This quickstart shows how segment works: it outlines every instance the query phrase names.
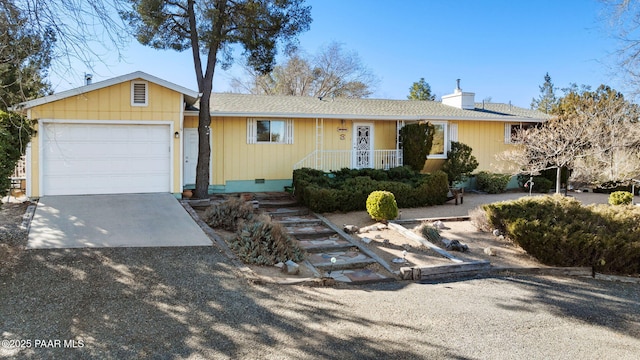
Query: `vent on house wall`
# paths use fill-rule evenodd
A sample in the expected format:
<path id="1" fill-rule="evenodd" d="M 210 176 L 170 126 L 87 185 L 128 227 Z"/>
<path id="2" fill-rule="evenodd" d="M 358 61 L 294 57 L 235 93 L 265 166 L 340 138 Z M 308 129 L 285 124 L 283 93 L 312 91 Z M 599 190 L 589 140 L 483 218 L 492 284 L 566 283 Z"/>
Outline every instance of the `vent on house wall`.
<path id="1" fill-rule="evenodd" d="M 131 106 L 147 106 L 148 102 L 148 97 L 147 82 L 137 81 L 132 82 L 131 95 Z"/>

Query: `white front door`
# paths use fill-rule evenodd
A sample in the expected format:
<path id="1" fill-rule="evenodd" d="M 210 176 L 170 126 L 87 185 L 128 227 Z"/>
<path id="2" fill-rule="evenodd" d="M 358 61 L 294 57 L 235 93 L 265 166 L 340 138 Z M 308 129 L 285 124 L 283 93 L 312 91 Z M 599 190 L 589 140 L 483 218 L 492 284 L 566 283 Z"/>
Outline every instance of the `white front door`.
<path id="1" fill-rule="evenodd" d="M 364 168 L 373 168 L 373 125 L 365 123 L 354 123 L 353 148 L 353 152 L 352 167 L 357 169 Z"/>
<path id="2" fill-rule="evenodd" d="M 184 160 L 183 158 L 184 185 L 195 184 L 196 178 L 196 170 L 198 155 L 198 132 L 197 128 L 185 128 L 183 133 L 184 135 Z"/>

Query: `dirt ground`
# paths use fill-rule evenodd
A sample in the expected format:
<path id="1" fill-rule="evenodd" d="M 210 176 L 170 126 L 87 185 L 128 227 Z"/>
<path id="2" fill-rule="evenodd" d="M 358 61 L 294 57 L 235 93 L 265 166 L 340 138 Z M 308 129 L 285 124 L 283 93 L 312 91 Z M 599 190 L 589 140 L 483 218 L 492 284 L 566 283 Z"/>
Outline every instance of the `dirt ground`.
<path id="1" fill-rule="evenodd" d="M 454 256 L 462 260 L 469 261 L 488 260 L 493 267 L 545 267 L 513 242 L 500 236 L 495 236 L 491 233 L 479 231 L 469 220 L 443 220 L 445 228 L 440 230 L 440 235 L 446 240 L 456 240 L 468 246 L 469 250 L 465 252 L 448 251 Z M 404 266 L 430 266 L 444 264 L 451 264 L 452 261 L 389 228 L 383 230 L 364 233 L 354 234 L 357 239 L 367 238 L 373 240 L 365 245 L 390 264 L 395 271 Z M 400 220 L 417 219 L 415 222 L 402 225 L 418 234 L 421 223 L 434 224 L 432 219 L 464 217 L 468 216 L 470 211 L 484 204 L 500 201 L 516 199 L 528 195 L 520 191 L 494 195 L 470 193 L 465 194 L 463 204 L 456 205 L 452 202 L 448 202 L 442 205 L 418 208 L 400 209 Z M 362 229 L 376 224 L 364 210 L 359 212 L 323 214 L 333 223 L 340 226 L 347 224 L 358 226 Z M 571 193 L 571 195 L 585 204 L 607 203 L 608 194 L 590 193 Z M 407 251 L 404 263 L 393 263 L 394 259 L 403 258 L 403 250 Z M 444 250 L 446 244 L 440 243 L 433 243 Z M 385 244 L 385 239 L 390 241 Z"/>
<path id="2" fill-rule="evenodd" d="M 371 240 L 367 245 L 364 240 L 362 244 L 382 258 L 395 270 L 399 271 L 401 267 L 419 267 L 452 264 L 451 260 L 390 228 L 378 223 L 374 224 L 370 219 L 364 222 L 358 222 L 361 218 L 360 214 L 348 213 L 350 214 L 331 214 L 327 216 L 334 224 L 352 224 L 363 227 L 385 227 L 384 229 L 355 234 L 353 238 Z M 444 221 L 445 228 L 440 230 L 440 234 L 444 239 L 456 240 L 468 246 L 469 250 L 465 252 L 447 251 L 460 260 L 469 261 L 487 260 L 495 267 L 542 267 L 543 265 L 530 256 L 522 249 L 510 241 L 492 234 L 478 231 L 469 221 Z M 422 222 L 402 225 L 418 234 Z M 445 243 L 433 243 L 439 247 L 445 250 Z M 495 255 L 490 255 L 484 252 L 490 247 Z M 433 224 L 425 220 L 424 224 Z M 403 251 L 407 251 L 406 256 L 403 256 Z M 406 261 L 399 263 L 401 259 Z"/>
<path id="3" fill-rule="evenodd" d="M 0 272 L 4 271 L 15 264 L 18 260 L 27 243 L 27 230 L 20 228 L 22 219 L 30 202 L 27 201 L 23 202 L 17 202 L 3 203 L 0 207 L 0 264 Z"/>

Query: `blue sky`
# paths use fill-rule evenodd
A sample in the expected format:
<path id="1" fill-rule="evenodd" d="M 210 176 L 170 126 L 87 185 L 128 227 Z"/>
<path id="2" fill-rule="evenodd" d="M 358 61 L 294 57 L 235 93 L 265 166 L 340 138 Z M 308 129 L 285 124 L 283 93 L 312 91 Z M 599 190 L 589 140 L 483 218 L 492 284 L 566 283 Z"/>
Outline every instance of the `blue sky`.
<path id="1" fill-rule="evenodd" d="M 476 93 L 476 102 L 490 97 L 493 102 L 511 103 L 529 108 L 532 98 L 539 95 L 538 86 L 542 84 L 545 73 L 549 72 L 555 85 L 561 88 L 573 83 L 590 85 L 594 88 L 603 83 L 624 92 L 623 82 L 616 77 L 615 57 L 616 43 L 602 14 L 602 4 L 595 0 L 540 0 L 536 1 L 502 0 L 473 1 L 393 0 L 307 0 L 312 7 L 313 22 L 310 30 L 299 37 L 300 47 L 312 54 L 331 41 L 341 42 L 345 50 L 353 50 L 358 53 L 362 61 L 380 80 L 372 98 L 405 99 L 412 83 L 424 77 L 438 97 L 451 93 L 455 87 L 455 80 L 460 78 L 462 90 Z M 75 73 L 62 76 L 53 73 L 51 79 L 55 92 L 81 86 L 84 72 L 92 72 L 96 81 L 140 70 L 197 91 L 190 51 L 179 53 L 145 48 L 133 41 L 125 51 L 126 59 L 119 61 L 115 55 L 107 56 L 92 69 L 80 64 L 73 66 Z M 230 91 L 229 79 L 242 73 L 238 65 L 227 71 L 217 70 L 214 85 L 214 91 Z"/>

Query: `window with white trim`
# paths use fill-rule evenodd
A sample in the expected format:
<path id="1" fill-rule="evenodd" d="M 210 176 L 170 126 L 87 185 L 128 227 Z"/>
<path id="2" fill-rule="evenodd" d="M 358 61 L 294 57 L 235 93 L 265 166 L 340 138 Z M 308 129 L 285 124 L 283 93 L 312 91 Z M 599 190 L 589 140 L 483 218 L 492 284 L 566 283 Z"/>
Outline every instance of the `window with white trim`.
<path id="1" fill-rule="evenodd" d="M 279 119 L 247 119 L 247 143 L 250 144 L 272 143 L 279 144 L 293 144 L 293 120 L 289 119 L 285 120 Z"/>
<path id="2" fill-rule="evenodd" d="M 449 146 L 448 126 L 447 122 L 430 122 L 435 129 L 431 150 L 428 156 L 428 159 L 446 159 Z"/>
<path id="3" fill-rule="evenodd" d="M 131 81 L 131 106 L 148 106 L 148 83 L 145 81 Z"/>
<path id="4" fill-rule="evenodd" d="M 506 144 L 512 144 L 516 143 L 515 138 L 519 130 L 522 129 L 526 130 L 534 127 L 538 124 L 535 123 L 505 123 L 505 127 L 504 142 Z"/>

